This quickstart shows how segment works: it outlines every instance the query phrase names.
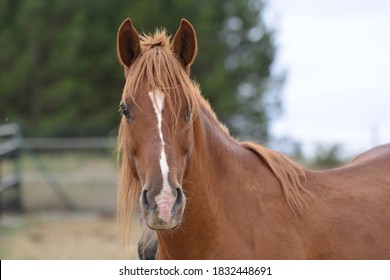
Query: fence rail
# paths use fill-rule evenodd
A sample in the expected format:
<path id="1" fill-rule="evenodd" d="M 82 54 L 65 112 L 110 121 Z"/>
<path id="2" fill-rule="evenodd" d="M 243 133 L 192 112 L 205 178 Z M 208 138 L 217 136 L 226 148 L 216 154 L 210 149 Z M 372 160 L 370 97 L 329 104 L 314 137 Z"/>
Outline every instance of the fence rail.
<path id="1" fill-rule="evenodd" d="M 21 145 L 22 149 L 35 150 L 90 150 L 113 149 L 116 147 L 116 138 L 112 137 L 111 138 L 95 137 L 89 137 L 85 138 L 24 138 Z"/>

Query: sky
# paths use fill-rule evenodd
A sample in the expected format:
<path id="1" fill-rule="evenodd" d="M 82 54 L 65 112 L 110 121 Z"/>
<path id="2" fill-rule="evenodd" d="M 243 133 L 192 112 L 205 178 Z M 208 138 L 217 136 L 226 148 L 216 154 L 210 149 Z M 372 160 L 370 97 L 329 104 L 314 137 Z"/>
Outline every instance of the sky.
<path id="1" fill-rule="evenodd" d="M 287 71 L 287 78 L 282 91 L 283 115 L 272 122 L 271 132 L 274 137 L 279 138 L 287 137 L 302 143 L 305 152 L 311 154 L 317 144 L 331 145 L 340 143 L 346 155 L 352 156 L 379 144 L 390 143 L 390 1 L 386 0 L 272 0 L 268 1 L 267 20 L 276 30 L 276 42 L 278 53 L 275 65 L 276 71 Z"/>

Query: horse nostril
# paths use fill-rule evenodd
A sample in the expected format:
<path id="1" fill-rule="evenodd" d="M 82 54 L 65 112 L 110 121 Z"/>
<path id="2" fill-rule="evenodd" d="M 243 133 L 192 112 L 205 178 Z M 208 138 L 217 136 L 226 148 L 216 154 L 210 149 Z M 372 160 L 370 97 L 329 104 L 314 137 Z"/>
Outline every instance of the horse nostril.
<path id="1" fill-rule="evenodd" d="M 176 205 L 181 204 L 182 204 L 183 200 L 183 194 L 181 188 L 176 188 L 176 199 L 175 203 Z"/>
<path id="2" fill-rule="evenodd" d="M 144 210 L 147 211 L 149 207 L 149 204 L 147 198 L 147 190 L 143 190 L 142 192 L 141 199 L 141 203 Z"/>

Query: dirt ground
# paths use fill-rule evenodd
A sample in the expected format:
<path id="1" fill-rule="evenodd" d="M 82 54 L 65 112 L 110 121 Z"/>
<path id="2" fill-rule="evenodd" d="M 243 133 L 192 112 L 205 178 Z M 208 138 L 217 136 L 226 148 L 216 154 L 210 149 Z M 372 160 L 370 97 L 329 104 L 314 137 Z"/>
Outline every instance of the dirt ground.
<path id="1" fill-rule="evenodd" d="M 92 259 L 137 259 L 136 248 L 137 237 L 135 233 L 133 239 L 130 243 L 130 248 L 126 249 L 121 240 L 115 218 L 108 216 L 101 216 L 97 214 L 85 213 L 50 212 L 40 212 L 42 213 L 18 214 L 3 214 L 0 218 L 0 259 L 4 260 L 21 259 L 69 259 L 73 260 Z"/>
<path id="2" fill-rule="evenodd" d="M 137 259 L 136 246 L 139 235 L 139 229 L 135 228 L 130 243 L 130 248 L 126 249 L 121 239 L 115 217 L 116 209 L 117 167 L 112 152 L 71 152 L 39 154 L 26 154 L 22 157 L 20 165 L 22 172 L 21 203 L 23 208 L 22 212 L 10 214 L 10 212 L 0 214 L 0 259 L 123 259 Z M 15 193 L 12 189 L 1 193 L 0 204 Z M 4 172 L 13 167 L 3 163 L 2 167 Z M 67 201 L 73 206 L 71 211 L 66 205 Z"/>

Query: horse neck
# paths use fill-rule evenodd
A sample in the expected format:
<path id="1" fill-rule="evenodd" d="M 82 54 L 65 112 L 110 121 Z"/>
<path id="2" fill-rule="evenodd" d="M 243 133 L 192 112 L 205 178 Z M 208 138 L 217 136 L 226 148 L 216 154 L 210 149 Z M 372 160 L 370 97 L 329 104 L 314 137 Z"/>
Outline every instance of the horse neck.
<path id="1" fill-rule="evenodd" d="M 203 107 L 197 119 L 194 123 L 194 131 L 195 145 L 187 177 L 184 181 L 183 186 L 184 192 L 187 198 L 187 204 L 184 214 L 184 220 L 181 226 L 173 234 L 159 233 L 160 258 L 204 258 L 207 251 L 217 251 L 212 249 L 218 242 L 216 237 L 226 233 L 235 217 L 232 205 L 237 204 L 237 198 L 250 201 L 256 200 L 255 196 L 261 195 L 261 191 L 254 192 L 249 188 L 254 185 L 245 181 L 253 177 L 253 166 L 260 163 L 259 158 L 250 151 L 239 144 L 220 124 L 214 115 L 207 107 Z M 273 176 L 265 166 L 257 166 L 256 175 L 266 180 L 267 176 Z"/>

